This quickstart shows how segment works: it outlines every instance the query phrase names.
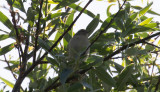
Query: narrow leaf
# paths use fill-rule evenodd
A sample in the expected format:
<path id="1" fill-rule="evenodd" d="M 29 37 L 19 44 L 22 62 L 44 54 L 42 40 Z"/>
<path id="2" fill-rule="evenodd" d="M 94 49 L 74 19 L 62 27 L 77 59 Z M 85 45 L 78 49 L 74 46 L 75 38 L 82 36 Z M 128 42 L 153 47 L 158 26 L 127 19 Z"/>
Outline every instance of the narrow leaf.
<path id="1" fill-rule="evenodd" d="M 6 46 L 2 48 L 0 48 L 0 55 L 3 55 L 10 51 L 14 48 L 14 43 L 11 44 Z"/>
<path id="2" fill-rule="evenodd" d="M 72 37 L 72 28 L 64 37 L 63 41 L 65 49 L 67 47 L 68 43 Z M 73 22 L 74 16 L 74 11 L 72 11 L 72 12 L 68 17 L 66 21 L 65 28 L 66 31 L 67 29 L 71 24 Z"/>
<path id="3" fill-rule="evenodd" d="M 90 36 L 94 30 L 95 30 L 99 23 L 100 19 L 100 15 L 98 14 L 89 24 L 86 28 L 87 32 L 88 32 L 88 36 Z"/>
<path id="4" fill-rule="evenodd" d="M 39 38 L 38 40 L 39 44 L 44 50 L 48 52 L 50 48 L 52 43 L 49 41 L 45 41 Z M 48 53 L 54 58 L 57 63 L 59 63 L 56 58 L 55 55 L 55 53 L 53 51 L 53 50 Z"/>
<path id="5" fill-rule="evenodd" d="M 59 3 L 53 10 L 56 10 L 64 7 L 69 5 L 78 1 L 79 0 L 61 0 L 63 1 Z"/>
<path id="6" fill-rule="evenodd" d="M 142 26 L 147 24 L 151 22 L 153 18 L 149 18 L 145 20 L 138 24 L 138 25 Z"/>
<path id="7" fill-rule="evenodd" d="M 156 11 L 149 10 L 146 12 L 151 14 L 160 16 L 160 14 L 155 12 Z M 135 9 L 140 10 L 143 8 L 139 6 L 130 6 Z"/>
<path id="8" fill-rule="evenodd" d="M 7 85 L 12 88 L 14 87 L 14 84 L 9 81 L 8 80 L 1 77 L 0 78 L 0 79 Z"/>
<path id="9" fill-rule="evenodd" d="M 68 68 L 67 68 L 63 70 L 62 71 L 60 75 L 60 81 L 62 84 L 66 84 L 65 83 L 67 79 L 71 74 L 73 71 L 72 69 Z"/>
<path id="10" fill-rule="evenodd" d="M 94 68 L 96 69 L 94 70 L 99 79 L 100 79 L 107 84 L 113 87 L 114 85 L 115 87 L 116 82 L 105 70 L 101 67 L 96 67 L 98 68 Z"/>
<path id="11" fill-rule="evenodd" d="M 83 85 L 82 84 L 78 82 L 79 83 L 75 83 L 68 88 L 67 92 L 76 92 L 81 88 L 83 88 Z"/>
<path id="12" fill-rule="evenodd" d="M 110 10 L 111 6 L 115 5 L 116 4 L 112 4 L 108 6 L 107 11 L 107 15 L 108 17 L 112 15 L 111 14 Z"/>
<path id="13" fill-rule="evenodd" d="M 149 4 L 145 7 L 139 11 L 139 17 L 143 16 L 150 8 L 153 3 L 152 1 L 150 4 Z"/>
<path id="14" fill-rule="evenodd" d="M 14 2 L 12 6 L 19 9 L 20 10 L 25 13 L 27 12 L 25 11 L 24 6 L 22 0 L 14 0 Z"/>
<path id="15" fill-rule="evenodd" d="M 48 15 L 47 17 L 42 19 L 42 22 L 45 22 L 54 18 L 61 16 L 68 15 L 70 13 L 62 12 L 60 13 L 56 13 Z"/>
<path id="16" fill-rule="evenodd" d="M 12 31 L 14 30 L 14 28 L 10 20 L 0 11 L 0 17 L 1 15 L 0 19 L 0 23 L 1 22 L 8 28 Z"/>
<path id="17" fill-rule="evenodd" d="M 83 8 L 75 4 L 72 4 L 68 6 L 78 11 L 81 11 Z M 85 9 L 83 13 L 84 13 L 93 18 L 96 16 L 90 11 Z"/>
<path id="18" fill-rule="evenodd" d="M 0 41 L 4 40 L 10 37 L 8 36 L 10 35 L 3 34 L 1 35 L 0 36 Z"/>
<path id="19" fill-rule="evenodd" d="M 127 86 L 125 85 L 128 80 L 131 76 L 131 73 L 132 75 L 134 68 L 133 70 L 134 64 L 131 64 L 129 65 L 121 71 L 120 76 L 119 74 L 119 78 L 117 84 L 117 88 L 118 90 L 122 90 L 124 86 Z"/>

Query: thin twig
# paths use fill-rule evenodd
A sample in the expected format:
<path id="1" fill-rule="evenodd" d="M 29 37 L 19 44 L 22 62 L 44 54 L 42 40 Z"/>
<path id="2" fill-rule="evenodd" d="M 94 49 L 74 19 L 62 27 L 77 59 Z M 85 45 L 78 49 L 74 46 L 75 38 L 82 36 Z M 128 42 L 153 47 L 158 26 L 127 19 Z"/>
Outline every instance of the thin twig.
<path id="1" fill-rule="evenodd" d="M 16 81 L 17 79 L 17 78 L 15 74 L 14 74 L 10 65 L 9 64 L 8 59 L 7 61 L 6 57 L 4 53 L 4 59 L 6 60 L 4 60 L 7 64 L 9 69 L 11 72 L 11 73 L 15 79 Z M 23 90 L 24 91 L 22 87 L 20 87 L 22 91 Z"/>
<path id="2" fill-rule="evenodd" d="M 146 41 L 143 43 L 145 43 L 152 46 L 160 49 L 160 47 L 153 44 Z"/>
<path id="3" fill-rule="evenodd" d="M 123 58 L 125 57 L 114 57 L 110 59 L 116 59 Z"/>
<path id="4" fill-rule="evenodd" d="M 36 32 L 35 37 L 35 46 L 33 58 L 33 63 L 35 63 L 36 58 L 37 46 L 38 42 L 38 38 L 40 27 L 40 20 L 42 16 L 41 13 L 43 2 L 43 0 L 41 0 L 40 3 L 40 7 L 38 20 Z"/>
<path id="5" fill-rule="evenodd" d="M 7 62 L 8 67 L 12 74 L 15 79 L 17 80 L 17 78 L 15 74 L 13 72 L 10 65 L 9 66 L 9 62 L 7 60 L 5 54 L 4 57 L 6 64 Z"/>
<path id="6" fill-rule="evenodd" d="M 11 4 L 10 7 L 11 10 L 10 11 L 12 17 L 12 21 L 14 26 L 14 28 L 16 32 L 15 31 L 16 35 L 16 37 L 17 41 L 16 39 L 17 43 L 17 47 L 19 54 L 20 62 L 20 66 L 21 64 L 21 60 L 23 57 L 22 58 L 23 54 L 23 50 L 20 44 L 20 39 L 22 38 L 20 38 L 18 30 L 16 21 L 15 17 L 16 11 L 15 13 Z"/>

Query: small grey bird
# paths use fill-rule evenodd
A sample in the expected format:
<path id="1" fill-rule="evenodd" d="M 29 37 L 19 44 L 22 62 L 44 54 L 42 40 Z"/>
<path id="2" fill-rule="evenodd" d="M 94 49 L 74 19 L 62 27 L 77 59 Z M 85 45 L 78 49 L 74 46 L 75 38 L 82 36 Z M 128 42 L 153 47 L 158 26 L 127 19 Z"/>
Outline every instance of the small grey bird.
<path id="1" fill-rule="evenodd" d="M 82 29 L 80 30 L 79 30 L 69 42 L 68 47 L 69 55 L 69 59 L 72 60 L 77 60 L 80 56 L 86 49 L 90 44 L 88 37 L 88 35 L 86 34 L 88 34 L 86 30 Z M 87 55 L 89 55 L 90 49 L 88 49 L 85 54 L 86 58 L 82 60 L 86 60 L 87 59 Z"/>

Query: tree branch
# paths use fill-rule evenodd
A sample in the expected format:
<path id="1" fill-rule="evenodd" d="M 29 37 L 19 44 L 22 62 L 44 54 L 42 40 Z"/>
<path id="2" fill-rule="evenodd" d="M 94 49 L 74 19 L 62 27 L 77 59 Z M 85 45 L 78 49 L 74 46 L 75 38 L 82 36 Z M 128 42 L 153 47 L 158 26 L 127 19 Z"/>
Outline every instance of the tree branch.
<path id="1" fill-rule="evenodd" d="M 158 92 L 157 91 L 159 87 L 160 81 L 160 75 L 158 78 L 158 83 L 157 81 L 156 87 L 154 92 Z"/>
<path id="2" fill-rule="evenodd" d="M 13 72 L 10 65 L 9 66 L 9 62 L 7 60 L 5 55 L 4 54 L 4 59 L 6 60 L 3 60 L 7 63 L 8 67 L 12 74 L 15 79 L 17 80 L 16 76 Z"/>
<path id="3" fill-rule="evenodd" d="M 41 13 L 43 2 L 43 0 L 41 0 L 40 5 L 39 15 L 38 20 L 36 32 L 35 37 L 35 47 L 33 57 L 33 63 L 35 63 L 36 55 L 37 50 L 38 38 L 40 25 L 40 20 L 42 16 Z"/>
<path id="4" fill-rule="evenodd" d="M 153 44 L 146 41 L 143 43 L 145 43 L 152 46 L 157 48 L 160 49 L 160 47 Z"/>
<path id="5" fill-rule="evenodd" d="M 72 27 L 81 15 L 83 12 L 87 7 L 93 0 L 89 0 L 89 1 L 86 5 L 78 15 L 72 23 L 68 28 L 65 32 L 64 30 L 64 32 L 59 38 L 51 47 L 48 52 L 45 52 L 41 58 L 36 61 L 35 60 L 35 64 L 34 62 L 31 67 L 27 70 L 26 70 L 21 77 L 20 75 L 18 80 L 17 80 L 15 85 L 12 91 L 12 92 L 16 92 L 17 91 L 16 87 L 17 89 L 21 84 L 25 77 L 38 65 L 41 60 L 42 62 L 42 60 L 48 53 L 52 51 L 53 48 L 57 46 L 58 42 L 60 42 L 60 41 L 64 36 Z"/>

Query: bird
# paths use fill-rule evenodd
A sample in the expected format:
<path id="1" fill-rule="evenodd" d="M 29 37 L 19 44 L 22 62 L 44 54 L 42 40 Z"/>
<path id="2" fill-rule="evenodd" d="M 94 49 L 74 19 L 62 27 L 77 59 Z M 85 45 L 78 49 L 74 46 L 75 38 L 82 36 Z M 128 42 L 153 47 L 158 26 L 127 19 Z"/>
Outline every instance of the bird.
<path id="1" fill-rule="evenodd" d="M 79 59 L 81 55 L 87 48 L 90 44 L 88 37 L 88 33 L 87 30 L 83 29 L 81 29 L 72 37 L 74 38 L 71 38 L 68 44 L 68 49 L 69 59 L 71 60 L 75 60 Z M 88 49 L 84 55 L 85 56 L 83 60 L 84 61 L 87 59 L 90 51 L 90 49 Z"/>

